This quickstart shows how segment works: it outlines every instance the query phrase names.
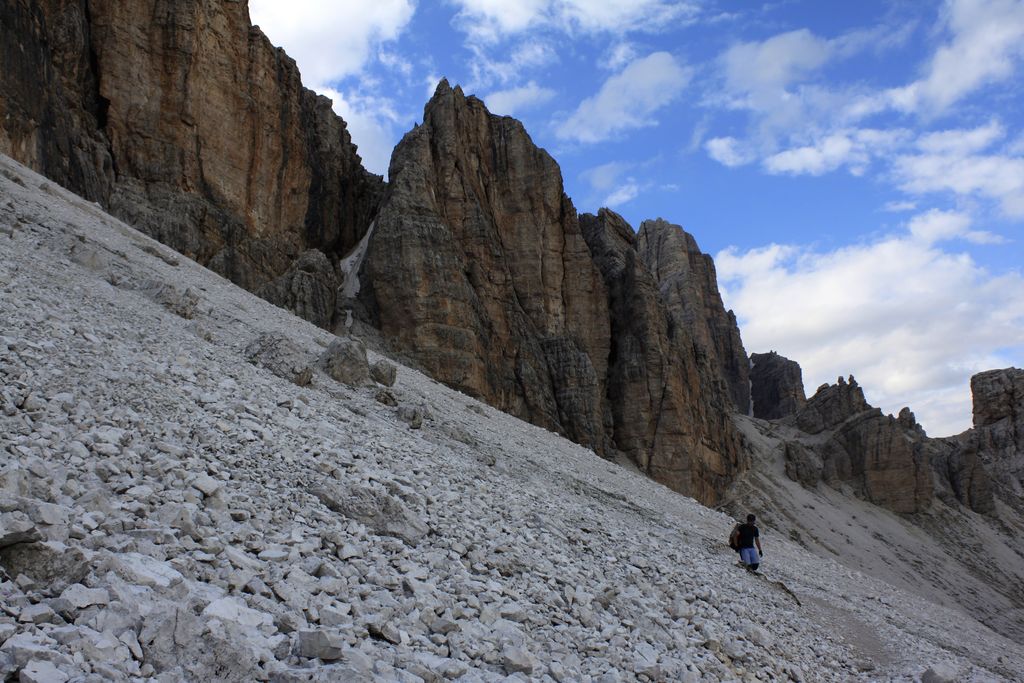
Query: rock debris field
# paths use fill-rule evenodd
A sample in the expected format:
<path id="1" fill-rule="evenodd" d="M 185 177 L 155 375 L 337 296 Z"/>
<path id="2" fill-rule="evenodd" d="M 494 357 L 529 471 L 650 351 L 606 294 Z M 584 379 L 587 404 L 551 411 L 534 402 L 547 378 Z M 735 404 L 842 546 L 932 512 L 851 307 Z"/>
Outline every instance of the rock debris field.
<path id="1" fill-rule="evenodd" d="M 1018 647 L 969 618 L 808 554 L 764 528 L 764 576 L 749 575 L 724 545 L 732 521 L 542 429 L 514 419 L 377 356 L 265 303 L 4 157 L 0 171 L 0 677 L 30 683 L 77 681 L 602 681 L 980 681 L 1024 679 L 1024 659 Z"/>

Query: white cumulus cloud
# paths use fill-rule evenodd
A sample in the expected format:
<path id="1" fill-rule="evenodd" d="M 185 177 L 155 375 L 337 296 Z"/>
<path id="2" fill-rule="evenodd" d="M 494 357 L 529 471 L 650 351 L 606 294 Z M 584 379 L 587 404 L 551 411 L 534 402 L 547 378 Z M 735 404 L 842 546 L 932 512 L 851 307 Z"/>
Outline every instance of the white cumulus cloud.
<path id="1" fill-rule="evenodd" d="M 820 175 L 846 166 L 854 175 L 860 175 L 878 152 L 886 153 L 901 142 L 907 135 L 906 131 L 898 130 L 885 131 L 870 129 L 838 131 L 815 140 L 812 144 L 788 149 L 769 156 L 762 163 L 769 173 L 803 174 Z"/>
<path id="2" fill-rule="evenodd" d="M 712 159 L 728 167 L 736 167 L 749 163 L 754 159 L 754 155 L 744 148 L 742 143 L 733 137 L 718 137 L 708 140 L 704 145 L 705 149 Z"/>
<path id="3" fill-rule="evenodd" d="M 993 276 L 965 254 L 946 251 L 937 245 L 942 239 L 970 234 L 969 221 L 963 215 L 935 213 L 914 217 L 907 230 L 866 243 L 823 253 L 800 247 L 775 245 L 742 253 L 732 248 L 716 255 L 716 264 L 726 302 L 738 315 L 745 345 L 750 352 L 774 350 L 802 364 L 808 394 L 821 384 L 853 373 L 875 405 L 892 414 L 908 404 L 929 432 L 937 436 L 958 433 L 971 425 L 969 377 L 978 371 L 1019 364 L 1024 356 L 1024 279 L 1019 271 Z"/>
<path id="4" fill-rule="evenodd" d="M 275 45 L 281 45 L 297 63 L 302 73 L 304 85 L 319 91 L 338 79 L 359 73 L 379 43 L 397 38 L 406 27 L 413 16 L 415 5 L 414 0 L 376 0 L 370 3 L 350 2 L 323 3 L 316 0 L 250 0 L 249 7 L 252 21 L 259 26 Z"/>
<path id="5" fill-rule="evenodd" d="M 679 63 L 674 56 L 666 52 L 655 52 L 649 56 L 633 61 L 623 71 L 608 78 L 596 94 L 582 101 L 575 111 L 555 130 L 559 138 L 588 143 L 598 142 L 624 131 L 657 124 L 652 115 L 676 99 L 692 78 L 692 70 Z"/>
<path id="6" fill-rule="evenodd" d="M 913 112 L 922 108 L 941 111 L 982 86 L 1007 80 L 1015 73 L 1017 64 L 1024 56 L 1024 4 L 1018 0 L 947 0 L 943 10 L 944 23 L 951 36 L 950 40 L 935 51 L 922 78 L 906 86 L 888 91 L 886 95 L 892 106 L 900 110 Z"/>
<path id="7" fill-rule="evenodd" d="M 345 120 L 350 134 L 366 169 L 380 175 L 387 175 L 391 155 L 398 136 L 397 126 L 401 119 L 390 101 L 386 99 L 352 93 L 345 94 L 329 88 L 324 88 L 320 92 L 332 100 L 333 110 Z"/>

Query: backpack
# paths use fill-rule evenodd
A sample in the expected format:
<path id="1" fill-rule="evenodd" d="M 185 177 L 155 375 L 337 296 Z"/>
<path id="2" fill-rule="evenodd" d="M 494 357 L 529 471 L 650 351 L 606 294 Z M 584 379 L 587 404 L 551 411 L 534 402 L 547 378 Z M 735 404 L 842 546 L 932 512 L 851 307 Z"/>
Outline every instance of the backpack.
<path id="1" fill-rule="evenodd" d="M 740 525 L 736 524 L 732 530 L 729 536 L 728 543 L 729 547 L 737 552 L 741 551 L 740 550 L 739 545 Z"/>

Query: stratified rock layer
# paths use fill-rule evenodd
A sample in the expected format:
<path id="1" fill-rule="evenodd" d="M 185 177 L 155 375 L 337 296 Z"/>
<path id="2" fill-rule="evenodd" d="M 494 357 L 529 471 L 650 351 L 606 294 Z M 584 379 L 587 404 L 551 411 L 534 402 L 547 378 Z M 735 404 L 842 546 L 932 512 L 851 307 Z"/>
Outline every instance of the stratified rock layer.
<path id="1" fill-rule="evenodd" d="M 835 487 L 848 486 L 858 495 L 871 502 L 901 513 L 921 512 L 929 505 L 933 497 L 932 474 L 928 441 L 915 425 L 908 425 L 871 407 L 865 399 L 862 389 L 851 375 L 848 382 L 839 377 L 837 384 L 823 386 L 795 416 L 796 425 L 807 434 L 822 435 L 813 442 L 813 455 L 806 445 L 786 447 L 787 473 L 806 485 L 812 483 L 818 470 L 823 481 Z"/>
<path id="2" fill-rule="evenodd" d="M 750 375 L 753 417 L 763 419 L 780 419 L 796 413 L 806 404 L 806 399 L 801 370 L 799 364 L 772 351 L 764 354 L 751 354 L 751 366 Z"/>
<path id="3" fill-rule="evenodd" d="M 997 492 L 1006 503 L 1024 512 L 1024 442 L 1024 369 L 1008 368 L 980 373 L 972 377 L 974 428 L 959 437 L 964 444 L 957 462 L 965 473 L 962 489 L 970 493 L 980 493 L 979 499 L 986 502 L 986 512 L 992 508 L 991 497 Z M 978 470 L 989 475 L 996 484 L 991 493 L 986 491 L 989 485 L 987 476 L 978 484 L 974 475 Z M 978 460 L 985 466 L 980 468 Z"/>
<path id="4" fill-rule="evenodd" d="M 604 453 L 607 447 L 602 405 L 610 338 L 605 288 L 580 231 L 575 209 L 563 190 L 559 167 L 547 153 L 534 145 L 518 120 L 490 115 L 481 101 L 442 81 L 424 113 L 424 122 L 404 137 L 391 158 L 389 190 L 372 233 L 360 278 L 360 295 L 375 325 L 405 349 L 412 351 L 429 373 L 452 386 L 539 425 L 562 432 L 574 440 Z"/>
<path id="5" fill-rule="evenodd" d="M 703 360 L 722 339 L 700 330 L 703 351 L 694 351 L 697 333 L 681 326 L 662 304 L 656 281 L 635 250 L 631 228 L 609 211 L 583 220 L 590 226 L 585 237 L 554 160 L 534 144 L 518 121 L 489 114 L 482 102 L 443 81 L 425 110 L 423 123 L 405 136 L 392 157 L 389 190 L 373 228 L 359 275 L 359 307 L 371 322 L 441 381 L 525 419 L 558 432 L 609 457 L 622 450 L 654 478 L 706 502 L 713 502 L 742 465 L 738 438 L 729 416 L 733 409 L 716 365 Z M 696 280 L 679 284 L 678 296 L 717 296 L 717 287 Z M 700 299 L 700 311 L 711 305 Z"/>
<path id="6" fill-rule="evenodd" d="M 715 500 L 734 474 L 745 465 L 738 436 L 729 417 L 733 407 L 714 367 L 694 352 L 694 342 L 687 329 L 674 324 L 671 315 L 662 302 L 657 281 L 637 253 L 637 236 L 621 216 L 604 208 L 597 215 L 583 214 L 580 218 L 581 227 L 608 289 L 612 341 L 607 386 L 616 447 L 628 454 L 648 475 L 702 500 Z"/>
<path id="7" fill-rule="evenodd" d="M 0 6 L 0 46 L 4 68 L 0 70 L 0 150 L 111 211 L 158 239 L 253 291 L 284 274 L 307 248 L 319 249 L 335 260 L 352 248 L 365 232 L 381 195 L 382 181 L 364 170 L 343 121 L 332 112 L 329 100 L 303 88 L 295 63 L 250 23 L 246 4 L 196 0 L 143 0 L 139 2 L 49 0 L 41 3 L 13 0 Z M 289 298 L 273 299 L 282 289 L 271 286 L 263 292 L 276 302 L 306 313 Z M 325 326 L 321 306 L 313 304 L 313 312 Z"/>
<path id="8" fill-rule="evenodd" d="M 701 252 L 694 238 L 680 227 L 659 218 L 642 222 L 638 234 L 637 250 L 658 283 L 662 298 L 671 315 L 674 326 L 684 328 L 694 340 L 700 352 L 707 355 L 727 385 L 735 410 L 745 415 L 750 413 L 750 395 L 749 362 L 741 340 L 735 315 L 724 307 L 717 283 L 715 267 L 711 256 Z"/>

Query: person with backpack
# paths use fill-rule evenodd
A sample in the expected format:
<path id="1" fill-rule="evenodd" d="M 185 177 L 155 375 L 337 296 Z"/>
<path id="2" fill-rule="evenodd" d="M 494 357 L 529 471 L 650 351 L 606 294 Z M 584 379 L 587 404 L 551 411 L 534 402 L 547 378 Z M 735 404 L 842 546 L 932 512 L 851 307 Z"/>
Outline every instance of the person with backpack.
<path id="1" fill-rule="evenodd" d="M 730 535 L 729 545 L 740 554 L 740 562 L 750 571 L 757 571 L 763 554 L 759 536 L 759 530 L 755 523 L 756 519 L 755 515 L 748 513 L 745 524 L 737 524 Z"/>

